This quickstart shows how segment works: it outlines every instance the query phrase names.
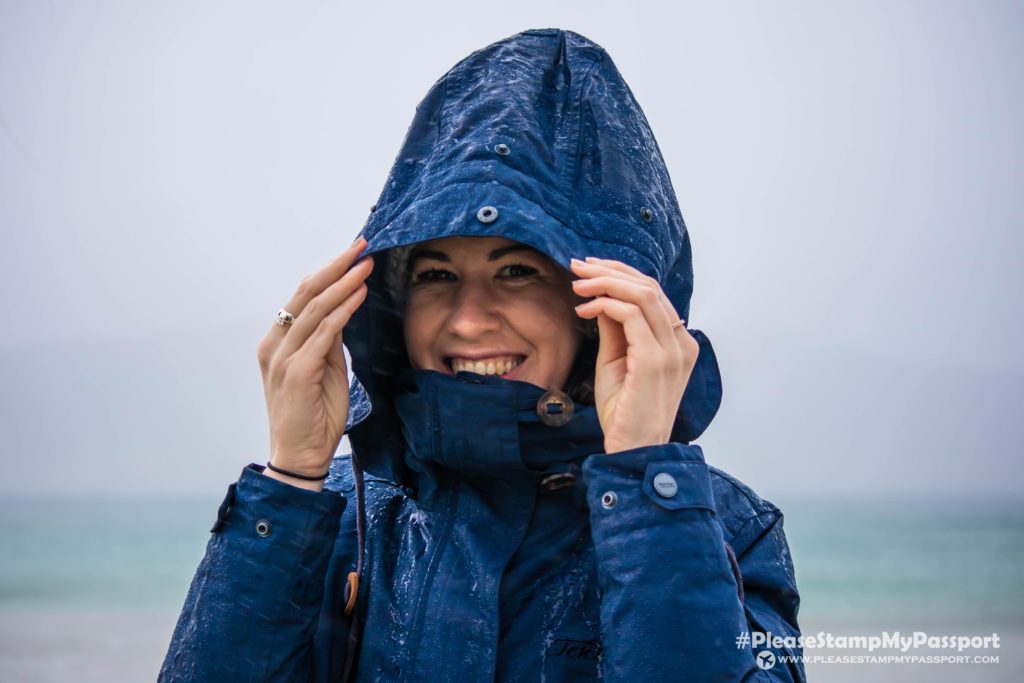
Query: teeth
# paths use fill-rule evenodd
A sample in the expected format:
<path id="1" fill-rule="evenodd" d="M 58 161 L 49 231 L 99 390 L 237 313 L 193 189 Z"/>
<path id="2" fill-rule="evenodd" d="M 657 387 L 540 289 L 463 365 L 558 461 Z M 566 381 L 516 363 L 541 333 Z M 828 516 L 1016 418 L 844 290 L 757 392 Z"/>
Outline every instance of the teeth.
<path id="1" fill-rule="evenodd" d="M 451 365 L 453 372 L 468 371 L 484 375 L 503 375 L 522 362 L 518 357 L 505 357 L 476 360 L 453 358 L 451 360 Z"/>

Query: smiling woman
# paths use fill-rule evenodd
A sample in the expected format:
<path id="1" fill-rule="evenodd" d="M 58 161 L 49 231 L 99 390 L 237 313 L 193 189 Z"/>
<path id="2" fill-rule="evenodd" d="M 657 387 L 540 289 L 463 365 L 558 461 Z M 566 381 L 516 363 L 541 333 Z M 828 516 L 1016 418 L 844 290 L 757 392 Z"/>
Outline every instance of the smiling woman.
<path id="1" fill-rule="evenodd" d="M 226 497 L 161 671 L 161 680 L 331 681 L 803 681 L 797 646 L 752 649 L 749 631 L 796 637 L 799 599 L 780 511 L 736 479 L 707 464 L 696 440 L 714 417 L 721 399 L 720 374 L 709 338 L 685 325 L 693 284 L 690 242 L 666 169 L 646 119 L 605 51 L 579 34 L 553 29 L 523 32 L 469 55 L 436 84 L 421 104 L 376 207 L 354 245 L 301 283 L 258 348 L 271 432 L 271 461 L 247 466 Z M 349 436 L 352 453 L 335 454 L 343 433 Z M 342 344 L 351 353 L 351 384 Z"/>
<path id="2" fill-rule="evenodd" d="M 405 341 L 412 367 L 452 373 L 464 370 L 528 382 L 545 388 L 563 390 L 585 334 L 582 320 L 574 313 L 574 306 L 585 301 L 570 288 L 571 273 L 534 248 L 502 237 L 450 237 L 423 242 L 411 252 L 407 268 L 404 319 Z"/>

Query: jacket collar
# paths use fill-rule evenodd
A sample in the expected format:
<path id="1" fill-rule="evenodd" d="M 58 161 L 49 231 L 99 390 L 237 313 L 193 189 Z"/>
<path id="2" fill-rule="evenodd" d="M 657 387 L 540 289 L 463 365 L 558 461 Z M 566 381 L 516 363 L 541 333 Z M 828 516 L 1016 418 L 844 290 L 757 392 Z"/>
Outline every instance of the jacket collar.
<path id="1" fill-rule="evenodd" d="M 573 405 L 574 416 L 562 426 L 552 426 L 541 421 L 537 406 L 548 390 L 530 383 L 463 371 L 451 375 L 437 371 L 405 369 L 398 372 L 394 395 L 394 402 L 406 444 L 405 465 L 415 472 L 436 471 L 437 467 L 474 479 L 496 478 L 538 483 L 554 473 L 571 471 L 578 475 L 579 462 L 590 454 L 603 452 L 603 436 L 594 406 Z"/>

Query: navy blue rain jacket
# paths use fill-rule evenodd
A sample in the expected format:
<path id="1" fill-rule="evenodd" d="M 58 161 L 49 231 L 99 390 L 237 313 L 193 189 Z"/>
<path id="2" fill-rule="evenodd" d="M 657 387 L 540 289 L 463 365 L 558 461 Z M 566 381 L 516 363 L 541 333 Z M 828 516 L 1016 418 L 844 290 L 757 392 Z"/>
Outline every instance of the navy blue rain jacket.
<path id="1" fill-rule="evenodd" d="M 248 465 L 228 491 L 191 586 L 160 675 L 162 681 L 613 681 L 803 681 L 803 665 L 784 660 L 802 652 L 796 647 L 754 652 L 742 634 L 759 630 L 784 638 L 798 635 L 798 594 L 780 511 L 735 478 L 707 464 L 697 439 L 716 413 L 722 396 L 719 369 L 708 337 L 693 328 L 700 355 L 681 402 L 670 443 L 606 455 L 594 405 L 568 404 L 571 418 L 559 426 L 546 390 L 529 383 L 463 371 L 456 374 L 410 369 L 401 329 L 401 311 L 386 268 L 388 250 L 447 235 L 501 236 L 531 245 L 568 269 L 570 258 L 590 255 L 624 261 L 657 279 L 682 318 L 688 319 L 693 280 L 689 237 L 663 160 L 645 116 L 605 50 L 576 33 L 550 29 L 526 31 L 472 53 L 436 82 L 419 106 L 381 195 L 362 231 L 378 264 L 368 280 L 368 297 L 343 332 L 354 375 L 348 431 L 352 453 L 335 457 L 323 492 L 311 492 L 265 477 L 259 464 Z"/>

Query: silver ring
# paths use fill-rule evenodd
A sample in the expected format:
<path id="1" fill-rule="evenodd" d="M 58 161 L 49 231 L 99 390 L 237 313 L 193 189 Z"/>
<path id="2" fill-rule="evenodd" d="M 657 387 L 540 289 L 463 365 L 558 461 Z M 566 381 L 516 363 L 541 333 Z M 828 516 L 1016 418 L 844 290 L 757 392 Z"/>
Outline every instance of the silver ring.
<path id="1" fill-rule="evenodd" d="M 290 325 L 295 321 L 295 316 L 282 308 L 278 311 L 276 316 L 275 323 L 280 326 Z"/>
<path id="2" fill-rule="evenodd" d="M 681 326 L 686 322 L 682 319 L 680 319 L 675 322 L 669 327 L 673 329 Z"/>

